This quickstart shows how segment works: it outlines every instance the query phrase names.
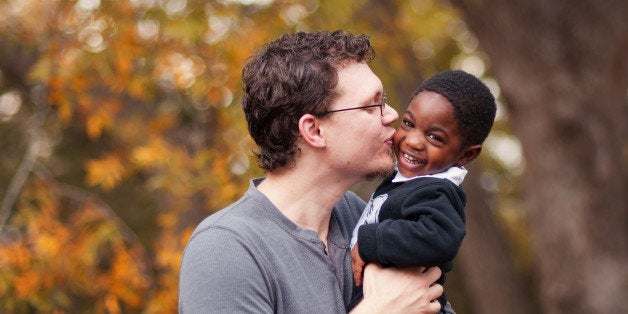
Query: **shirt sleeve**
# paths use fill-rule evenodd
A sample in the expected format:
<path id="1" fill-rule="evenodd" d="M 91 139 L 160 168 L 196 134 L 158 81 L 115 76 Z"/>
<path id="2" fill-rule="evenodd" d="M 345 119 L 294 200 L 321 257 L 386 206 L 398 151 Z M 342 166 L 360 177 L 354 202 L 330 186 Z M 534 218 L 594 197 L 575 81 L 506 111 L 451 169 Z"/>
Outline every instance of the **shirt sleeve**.
<path id="1" fill-rule="evenodd" d="M 358 233 L 358 245 L 360 255 L 365 262 L 375 262 L 383 265 L 400 267 L 415 266 L 437 266 L 450 261 L 455 257 L 466 233 L 464 217 L 464 204 L 453 187 L 446 184 L 439 184 L 413 191 L 400 202 L 393 206 L 400 206 L 399 211 L 401 218 L 397 219 L 385 219 L 377 223 L 361 226 Z"/>
<path id="2" fill-rule="evenodd" d="M 253 255 L 242 240 L 229 230 L 218 228 L 210 228 L 195 234 L 186 247 L 180 268 L 179 287 L 179 313 L 273 313 L 271 296 L 266 274 L 261 266 L 260 261 L 255 259 Z"/>

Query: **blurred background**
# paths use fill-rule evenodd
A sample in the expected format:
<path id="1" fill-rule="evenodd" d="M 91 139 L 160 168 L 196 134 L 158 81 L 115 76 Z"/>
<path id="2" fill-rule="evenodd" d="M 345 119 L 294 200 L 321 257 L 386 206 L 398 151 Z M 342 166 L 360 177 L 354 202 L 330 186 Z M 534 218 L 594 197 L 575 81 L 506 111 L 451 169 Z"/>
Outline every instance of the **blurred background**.
<path id="1" fill-rule="evenodd" d="M 0 313 L 177 313 L 178 270 L 183 248 L 194 227 L 208 215 L 237 199 L 246 190 L 250 177 L 261 176 L 240 107 L 242 64 L 260 45 L 288 32 L 338 29 L 370 35 L 377 56 L 371 66 L 385 84 L 391 105 L 402 113 L 412 92 L 425 78 L 444 69 L 462 69 L 483 79 L 499 101 L 498 118 L 479 161 L 472 163 L 466 180 L 468 232 L 445 289 L 457 313 L 628 313 L 628 148 L 627 137 L 628 105 L 628 1 L 618 0 L 538 0 L 516 1 L 482 0 L 210 0 L 55 1 L 3 0 L 0 9 Z M 378 182 L 353 187 L 365 199 Z"/>

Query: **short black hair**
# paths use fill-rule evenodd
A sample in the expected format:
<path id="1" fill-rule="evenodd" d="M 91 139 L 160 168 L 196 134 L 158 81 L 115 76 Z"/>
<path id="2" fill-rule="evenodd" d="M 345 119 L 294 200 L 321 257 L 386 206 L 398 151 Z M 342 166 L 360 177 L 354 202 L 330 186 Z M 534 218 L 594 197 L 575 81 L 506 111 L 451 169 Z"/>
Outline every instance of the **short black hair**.
<path id="1" fill-rule="evenodd" d="M 416 95 L 423 91 L 429 91 L 437 93 L 446 98 L 454 106 L 454 117 L 456 121 L 463 140 L 462 147 L 466 147 L 474 145 L 482 144 L 488 135 L 492 127 L 496 112 L 496 106 L 495 99 L 486 85 L 476 77 L 470 74 L 460 70 L 449 70 L 437 73 L 421 84 L 414 93 L 410 100 L 414 99 Z"/>

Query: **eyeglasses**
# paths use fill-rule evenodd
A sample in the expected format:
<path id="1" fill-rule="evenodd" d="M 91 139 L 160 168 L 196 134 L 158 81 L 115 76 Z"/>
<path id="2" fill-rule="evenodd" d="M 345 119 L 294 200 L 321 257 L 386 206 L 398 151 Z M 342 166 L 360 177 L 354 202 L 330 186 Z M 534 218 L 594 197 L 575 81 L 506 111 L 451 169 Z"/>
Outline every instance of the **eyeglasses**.
<path id="1" fill-rule="evenodd" d="M 381 99 L 380 103 L 373 105 L 362 106 L 356 107 L 347 108 L 334 110 L 330 110 L 323 113 L 323 114 L 327 114 L 329 113 L 345 111 L 361 109 L 376 107 L 380 107 L 380 112 L 381 116 L 384 116 L 384 108 L 386 104 L 386 92 L 384 92 Z"/>

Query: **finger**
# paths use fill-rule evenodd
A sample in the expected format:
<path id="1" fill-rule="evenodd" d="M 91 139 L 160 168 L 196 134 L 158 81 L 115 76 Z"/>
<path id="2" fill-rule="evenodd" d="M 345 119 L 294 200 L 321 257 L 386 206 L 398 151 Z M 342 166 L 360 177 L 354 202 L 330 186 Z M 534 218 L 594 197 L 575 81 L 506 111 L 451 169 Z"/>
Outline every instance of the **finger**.
<path id="1" fill-rule="evenodd" d="M 428 313 L 436 313 L 440 312 L 441 308 L 441 306 L 440 302 L 437 301 L 439 300 L 432 300 L 428 305 L 427 309 Z"/>
<path id="2" fill-rule="evenodd" d="M 357 267 L 353 269 L 354 281 L 357 286 L 361 286 L 362 268 L 363 267 Z"/>
<path id="3" fill-rule="evenodd" d="M 425 277 L 426 279 L 432 282 L 435 282 L 441 276 L 442 272 L 439 267 L 431 267 L 429 268 L 423 272 L 426 276 Z"/>
<path id="4" fill-rule="evenodd" d="M 434 284 L 428 288 L 428 290 L 426 293 L 426 297 L 427 297 L 432 300 L 434 300 L 441 296 L 443 294 L 444 290 L 443 286 L 439 284 Z"/>

